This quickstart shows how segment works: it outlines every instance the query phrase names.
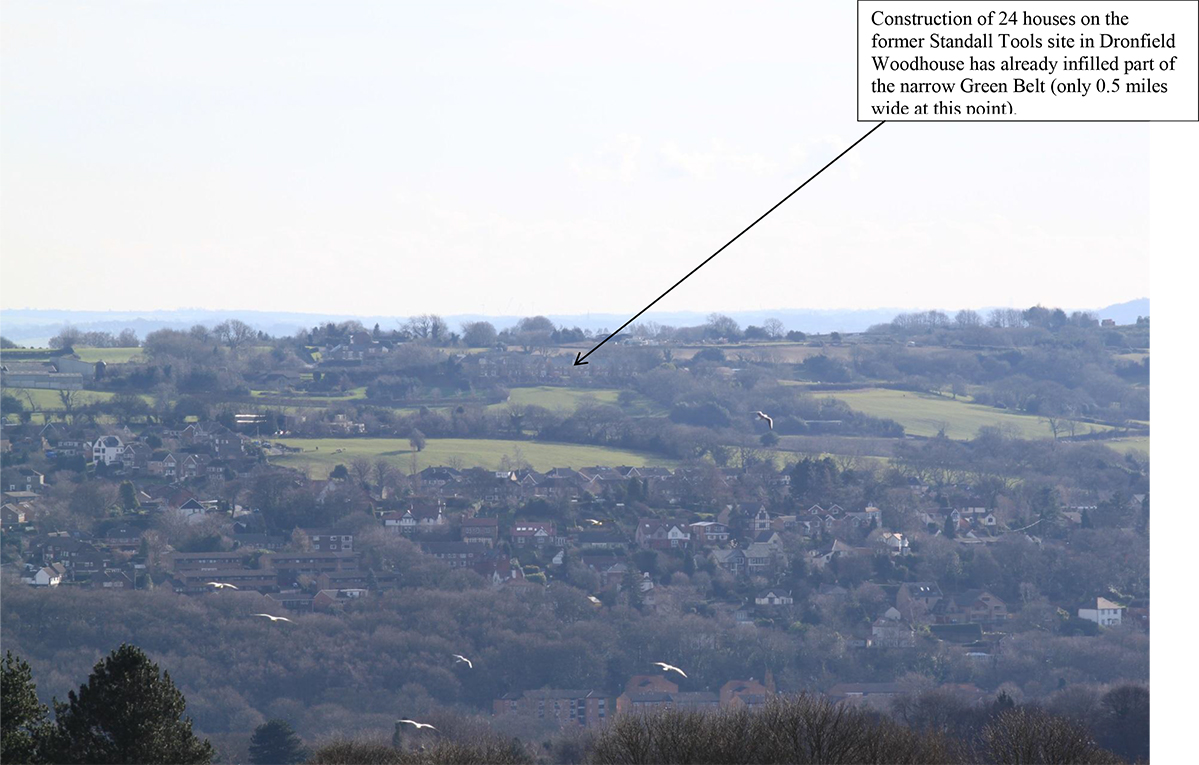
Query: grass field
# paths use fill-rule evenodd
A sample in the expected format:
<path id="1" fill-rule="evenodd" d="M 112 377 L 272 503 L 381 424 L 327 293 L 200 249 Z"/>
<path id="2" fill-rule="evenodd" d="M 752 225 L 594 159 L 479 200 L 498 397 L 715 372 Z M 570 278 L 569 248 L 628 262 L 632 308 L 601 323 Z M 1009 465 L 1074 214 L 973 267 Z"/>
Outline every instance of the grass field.
<path id="1" fill-rule="evenodd" d="M 510 405 L 543 407 L 547 409 L 565 412 L 572 412 L 585 405 L 592 404 L 619 405 L 620 389 L 586 389 L 542 386 L 511 388 L 507 401 L 489 406 L 488 409 L 501 409 Z M 659 413 L 653 402 L 637 394 L 631 405 L 623 408 L 628 414 L 652 414 Z"/>
<path id="2" fill-rule="evenodd" d="M 974 437 L 981 426 L 1010 426 L 1022 439 L 1051 438 L 1052 433 L 1048 425 L 1035 416 L 1016 413 L 953 399 L 947 396 L 881 389 L 868 390 L 836 392 L 828 395 L 846 402 L 854 409 L 869 415 L 893 419 L 903 425 L 907 434 L 929 437 L 935 436 L 943 427 L 949 438 L 962 440 Z M 1076 430 L 1077 434 L 1110 430 L 1109 426 L 1081 423 Z"/>
<path id="3" fill-rule="evenodd" d="M 122 348 L 94 348 L 80 347 L 73 349 L 82 361 L 93 363 L 102 361 L 108 364 L 139 362 L 145 358 L 141 348 L 134 347 Z"/>
<path id="4" fill-rule="evenodd" d="M 1098 442 L 1115 450 L 1122 453 L 1137 451 L 1150 455 L 1150 436 L 1137 437 L 1133 437 L 1117 438 Z"/>
<path id="5" fill-rule="evenodd" d="M 406 439 L 361 438 L 357 439 L 323 439 L 291 438 L 278 442 L 304 451 L 297 454 L 271 456 L 270 463 L 301 469 L 313 477 L 323 477 L 338 464 L 348 465 L 354 458 L 365 457 L 369 459 L 384 458 L 405 472 L 410 471 L 415 453 L 418 470 L 428 466 L 447 465 L 456 456 L 464 467 L 482 467 L 493 470 L 498 469 L 504 456 L 515 462 L 520 460 L 539 470 L 547 470 L 553 467 L 581 467 L 597 465 L 662 465 L 671 466 L 672 461 L 641 453 L 624 450 L 582 445 L 506 440 L 472 439 L 428 439 L 426 449 L 416 454 Z"/>
<path id="6" fill-rule="evenodd" d="M 64 407 L 58 390 L 14 388 L 5 388 L 5 392 L 9 393 L 14 396 L 28 409 L 32 397 L 34 411 L 62 411 Z M 74 400 L 76 407 L 100 401 L 107 401 L 114 397 L 114 393 L 103 391 L 90 391 L 84 390 L 74 392 Z"/>

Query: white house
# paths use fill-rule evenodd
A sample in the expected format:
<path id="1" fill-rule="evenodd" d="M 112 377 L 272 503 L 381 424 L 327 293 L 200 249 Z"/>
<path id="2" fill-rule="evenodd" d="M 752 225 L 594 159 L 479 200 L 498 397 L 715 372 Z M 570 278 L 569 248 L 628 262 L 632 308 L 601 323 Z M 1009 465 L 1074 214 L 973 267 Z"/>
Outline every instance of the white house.
<path id="1" fill-rule="evenodd" d="M 909 541 L 902 533 L 884 532 L 879 539 L 879 543 L 882 549 L 893 556 L 900 556 L 908 554 L 909 550 Z"/>
<path id="2" fill-rule="evenodd" d="M 1078 613 L 1078 618 L 1089 620 L 1103 626 L 1120 626 L 1122 622 L 1124 607 L 1098 596 L 1095 608 L 1079 608 Z"/>
<path id="3" fill-rule="evenodd" d="M 54 563 L 52 565 L 40 568 L 24 577 L 23 581 L 28 584 L 35 586 L 55 587 L 59 585 L 65 572 L 65 567 L 60 563 Z"/>
<path id="4" fill-rule="evenodd" d="M 96 440 L 92 447 L 93 463 L 97 464 L 102 463 L 107 466 L 119 461 L 125 447 L 119 436 L 114 435 L 102 436 Z"/>

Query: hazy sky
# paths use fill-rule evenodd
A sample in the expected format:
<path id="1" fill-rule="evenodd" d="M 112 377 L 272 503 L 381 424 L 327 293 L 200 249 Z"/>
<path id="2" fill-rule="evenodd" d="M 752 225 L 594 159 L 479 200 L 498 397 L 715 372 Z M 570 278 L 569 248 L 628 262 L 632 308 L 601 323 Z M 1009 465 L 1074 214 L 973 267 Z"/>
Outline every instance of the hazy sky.
<path id="1" fill-rule="evenodd" d="M 419 312 L 516 314 L 636 311 L 868 129 L 855 121 L 854 2 L 297 3 L 293 2 L 48 3 L 6 1 L 3 7 L 0 202 L 3 307 L 156 310 L 189 307 L 406 315 Z M 1140 124 L 888 124 L 658 305 L 665 310 L 1046 305 L 1093 307 L 1149 295 L 1148 128 Z"/>

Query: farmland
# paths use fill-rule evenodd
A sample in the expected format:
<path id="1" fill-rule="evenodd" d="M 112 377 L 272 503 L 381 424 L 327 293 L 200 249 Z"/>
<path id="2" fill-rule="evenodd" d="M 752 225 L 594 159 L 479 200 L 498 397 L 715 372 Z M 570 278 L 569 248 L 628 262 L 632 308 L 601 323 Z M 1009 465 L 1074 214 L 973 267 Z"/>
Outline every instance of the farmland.
<path id="1" fill-rule="evenodd" d="M 513 464 L 521 462 L 541 471 L 554 467 L 581 467 L 593 465 L 671 465 L 671 461 L 636 452 L 603 447 L 568 444 L 491 439 L 428 439 L 425 449 L 419 452 L 413 450 L 407 439 L 388 438 L 332 439 L 306 438 L 290 438 L 277 442 L 290 447 L 304 449 L 299 453 L 270 456 L 270 463 L 301 469 L 313 477 L 323 477 L 338 464 L 347 464 L 356 458 L 385 459 L 406 472 L 412 468 L 415 455 L 417 470 L 428 466 L 445 465 L 460 461 L 463 466 L 498 469 L 505 456 Z"/>
<path id="2" fill-rule="evenodd" d="M 845 402 L 854 409 L 869 415 L 893 419 L 901 424 L 909 435 L 929 437 L 935 436 L 943 429 L 949 438 L 961 440 L 973 438 L 982 426 L 998 426 L 1012 429 L 1019 438 L 1050 438 L 1053 434 L 1047 423 L 1038 417 L 971 403 L 946 396 L 884 389 L 869 389 L 856 391 L 840 391 L 828 395 Z M 1082 423 L 1077 429 L 1078 434 L 1111 430 L 1110 426 Z"/>
<path id="3" fill-rule="evenodd" d="M 140 362 L 145 360 L 142 349 L 137 347 L 94 348 L 79 347 L 74 349 L 75 354 L 83 361 L 91 363 L 102 362 L 109 364 Z"/>

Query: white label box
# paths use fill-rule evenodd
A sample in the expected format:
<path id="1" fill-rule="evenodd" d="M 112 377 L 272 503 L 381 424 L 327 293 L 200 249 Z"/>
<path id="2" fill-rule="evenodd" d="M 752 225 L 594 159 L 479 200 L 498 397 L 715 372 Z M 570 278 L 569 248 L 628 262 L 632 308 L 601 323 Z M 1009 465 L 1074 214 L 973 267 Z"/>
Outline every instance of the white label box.
<path id="1" fill-rule="evenodd" d="M 1127 0 L 1123 2 L 1070 0 L 859 0 L 857 23 L 857 118 L 859 122 L 1062 121 L 1199 121 L 1199 0 Z"/>

